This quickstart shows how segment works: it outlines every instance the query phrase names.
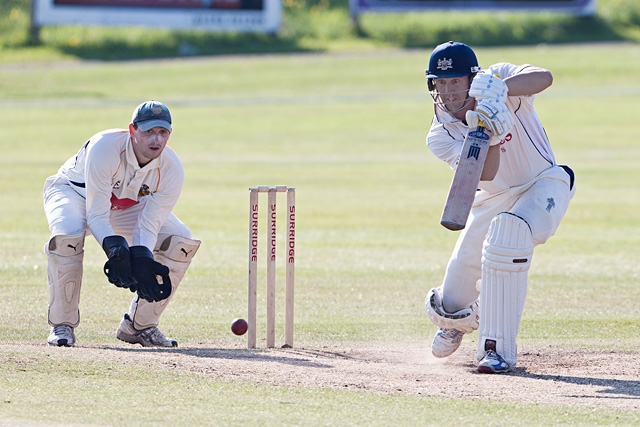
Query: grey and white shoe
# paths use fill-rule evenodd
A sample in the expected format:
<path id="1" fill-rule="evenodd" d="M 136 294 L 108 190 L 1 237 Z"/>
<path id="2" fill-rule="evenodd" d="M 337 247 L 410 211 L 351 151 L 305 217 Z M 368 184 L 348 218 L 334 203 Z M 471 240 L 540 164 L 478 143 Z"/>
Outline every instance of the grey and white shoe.
<path id="1" fill-rule="evenodd" d="M 152 327 L 141 330 L 134 329 L 133 323 L 128 314 L 125 314 L 116 333 L 117 338 L 122 341 L 132 344 L 139 344 L 144 347 L 177 347 L 178 345 L 177 341 L 166 337 L 157 327 Z"/>
<path id="2" fill-rule="evenodd" d="M 504 373 L 510 371 L 510 366 L 499 354 L 492 350 L 489 350 L 484 357 L 479 363 L 476 370 L 480 373 L 487 373 L 491 374 L 496 373 Z"/>
<path id="3" fill-rule="evenodd" d="M 48 344 L 52 346 L 65 347 L 73 347 L 75 344 L 75 337 L 74 330 L 72 327 L 65 325 L 57 325 L 52 328 L 47 340 Z"/>
<path id="4" fill-rule="evenodd" d="M 448 357 L 458 349 L 462 341 L 464 333 L 455 329 L 450 329 L 440 328 L 434 337 L 432 344 L 432 353 L 435 357 L 440 358 Z"/>

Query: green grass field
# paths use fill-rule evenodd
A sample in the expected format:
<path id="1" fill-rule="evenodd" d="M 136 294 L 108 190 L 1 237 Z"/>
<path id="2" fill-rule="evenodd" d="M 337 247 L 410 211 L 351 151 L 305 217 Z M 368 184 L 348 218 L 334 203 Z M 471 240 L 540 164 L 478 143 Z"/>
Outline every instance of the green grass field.
<path id="1" fill-rule="evenodd" d="M 180 341 L 180 350 L 214 349 L 244 356 L 245 338 L 233 336 L 228 329 L 232 318 L 246 316 L 248 187 L 263 184 L 297 187 L 296 348 L 314 350 L 423 343 L 426 354 L 434 330 L 423 311 L 425 293 L 440 282 L 457 234 L 438 225 L 451 175 L 450 169 L 428 152 L 424 140 L 433 114 L 424 79 L 428 50 L 376 50 L 362 53 L 227 57 L 112 63 L 70 61 L 6 64 L 0 68 L 0 112 L 2 127 L 2 155 L 0 161 L 0 292 L 4 303 L 0 315 L 0 425 L 291 425 L 502 425 L 629 425 L 637 422 L 639 408 L 593 410 L 568 406 L 455 399 L 302 386 L 281 387 L 167 369 L 146 360 L 151 351 L 129 351 L 113 333 L 132 295 L 107 283 L 101 269 L 105 257 L 93 238 L 87 238 L 78 345 L 73 349 L 48 348 L 46 258 L 42 249 L 49 236 L 41 200 L 42 183 L 94 133 L 107 128 L 127 126 L 134 106 L 151 97 L 164 102 L 173 110 L 174 130 L 170 143 L 185 164 L 186 182 L 176 213 L 203 243 L 185 281 L 161 320 L 161 330 Z M 635 43 L 476 49 L 482 66 L 501 61 L 538 64 L 554 71 L 554 86 L 537 98 L 536 105 L 560 163 L 569 164 L 577 173 L 577 194 L 557 235 L 536 251 L 519 339 L 520 346 L 640 353 L 640 252 L 639 143 L 635 137 L 640 49 Z M 640 399 L 637 382 L 628 399 Z M 91 356 L 101 351 L 112 354 L 106 360 Z M 615 372 L 617 366 L 600 366 L 598 371 Z M 284 312 L 280 297 L 278 323 Z"/>

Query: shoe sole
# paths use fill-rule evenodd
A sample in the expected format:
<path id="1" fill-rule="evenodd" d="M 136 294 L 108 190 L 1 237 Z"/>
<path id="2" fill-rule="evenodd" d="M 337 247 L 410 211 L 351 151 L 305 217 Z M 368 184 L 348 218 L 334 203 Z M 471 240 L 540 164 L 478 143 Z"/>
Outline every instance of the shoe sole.
<path id="1" fill-rule="evenodd" d="M 450 356 L 454 354 L 457 350 L 457 349 L 449 353 L 445 354 L 441 353 L 437 354 L 436 353 L 432 351 L 432 355 L 437 358 L 445 358 Z"/>
<path id="2" fill-rule="evenodd" d="M 126 342 L 133 345 L 138 344 L 144 347 L 168 348 L 175 348 L 179 346 L 176 340 L 171 341 L 172 346 L 155 345 L 139 339 L 137 336 L 132 335 L 119 331 L 116 335 L 117 339 L 122 340 L 120 341 Z"/>
<path id="3" fill-rule="evenodd" d="M 118 332 L 117 336 L 116 334 L 117 339 L 121 340 L 122 341 L 133 345 L 138 344 L 144 347 L 146 347 L 145 343 L 137 338 L 136 336 L 130 335 L 122 332 Z"/>
<path id="4" fill-rule="evenodd" d="M 480 373 L 491 374 L 497 374 L 509 372 L 509 369 L 495 369 L 489 366 L 478 366 L 476 370 Z"/>
<path id="5" fill-rule="evenodd" d="M 49 342 L 48 344 L 51 346 L 58 347 L 74 347 L 74 344 L 67 344 L 67 340 L 59 340 L 58 343 L 53 343 Z"/>
<path id="6" fill-rule="evenodd" d="M 461 343 L 459 343 L 456 347 L 452 349 L 448 352 L 443 353 L 443 352 L 437 353 L 433 350 L 433 346 L 432 349 L 432 355 L 437 358 L 444 358 L 449 356 L 455 353 L 460 347 Z"/>
<path id="7" fill-rule="evenodd" d="M 75 342 L 68 343 L 68 340 L 66 339 L 60 339 L 55 342 L 47 341 L 47 342 L 50 346 L 59 347 L 74 347 L 75 343 Z"/>
<path id="8" fill-rule="evenodd" d="M 432 355 L 437 358 L 445 358 L 453 354 L 460 348 L 462 341 L 463 336 L 462 338 L 461 336 L 459 340 L 455 346 L 456 347 L 450 346 L 448 351 L 444 352 L 436 352 L 434 349 L 434 342 L 438 340 L 435 339 L 439 336 L 437 334 L 432 343 Z M 440 341 L 451 342 L 448 340 L 444 339 Z"/>

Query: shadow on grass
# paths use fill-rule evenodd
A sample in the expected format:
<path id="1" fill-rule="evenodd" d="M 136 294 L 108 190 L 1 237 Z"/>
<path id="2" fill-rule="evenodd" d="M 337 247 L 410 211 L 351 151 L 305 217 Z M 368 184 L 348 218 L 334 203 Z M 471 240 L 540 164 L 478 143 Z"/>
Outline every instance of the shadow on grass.
<path id="1" fill-rule="evenodd" d="M 555 382 L 562 382 L 575 385 L 601 387 L 597 392 L 598 396 L 593 398 L 611 398 L 620 399 L 621 394 L 626 399 L 635 399 L 640 400 L 640 381 L 611 379 L 563 375 L 534 374 L 527 372 L 526 368 L 521 368 L 517 367 L 512 372 L 506 375 L 511 375 L 538 380 L 545 380 Z M 585 398 L 590 396 L 577 395 L 573 397 Z"/>
<path id="2" fill-rule="evenodd" d="M 230 360 L 238 360 L 279 363 L 287 365 L 304 366 L 318 368 L 332 368 L 334 367 L 330 362 L 337 359 L 345 359 L 356 360 L 342 353 L 302 349 L 234 349 L 212 348 L 144 348 L 138 347 L 132 348 L 128 348 L 105 346 L 104 349 L 129 353 L 153 353 L 180 354 L 193 357 Z M 323 362 L 318 361 L 318 359 L 323 360 Z"/>

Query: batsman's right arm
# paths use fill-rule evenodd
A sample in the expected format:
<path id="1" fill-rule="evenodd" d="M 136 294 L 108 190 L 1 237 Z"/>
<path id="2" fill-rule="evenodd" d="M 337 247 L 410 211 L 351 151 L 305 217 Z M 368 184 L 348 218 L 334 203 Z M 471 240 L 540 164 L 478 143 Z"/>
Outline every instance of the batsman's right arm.
<path id="1" fill-rule="evenodd" d="M 494 179 L 498 171 L 500 164 L 500 143 L 489 147 L 483 170 L 480 179 L 482 181 L 490 181 Z"/>

